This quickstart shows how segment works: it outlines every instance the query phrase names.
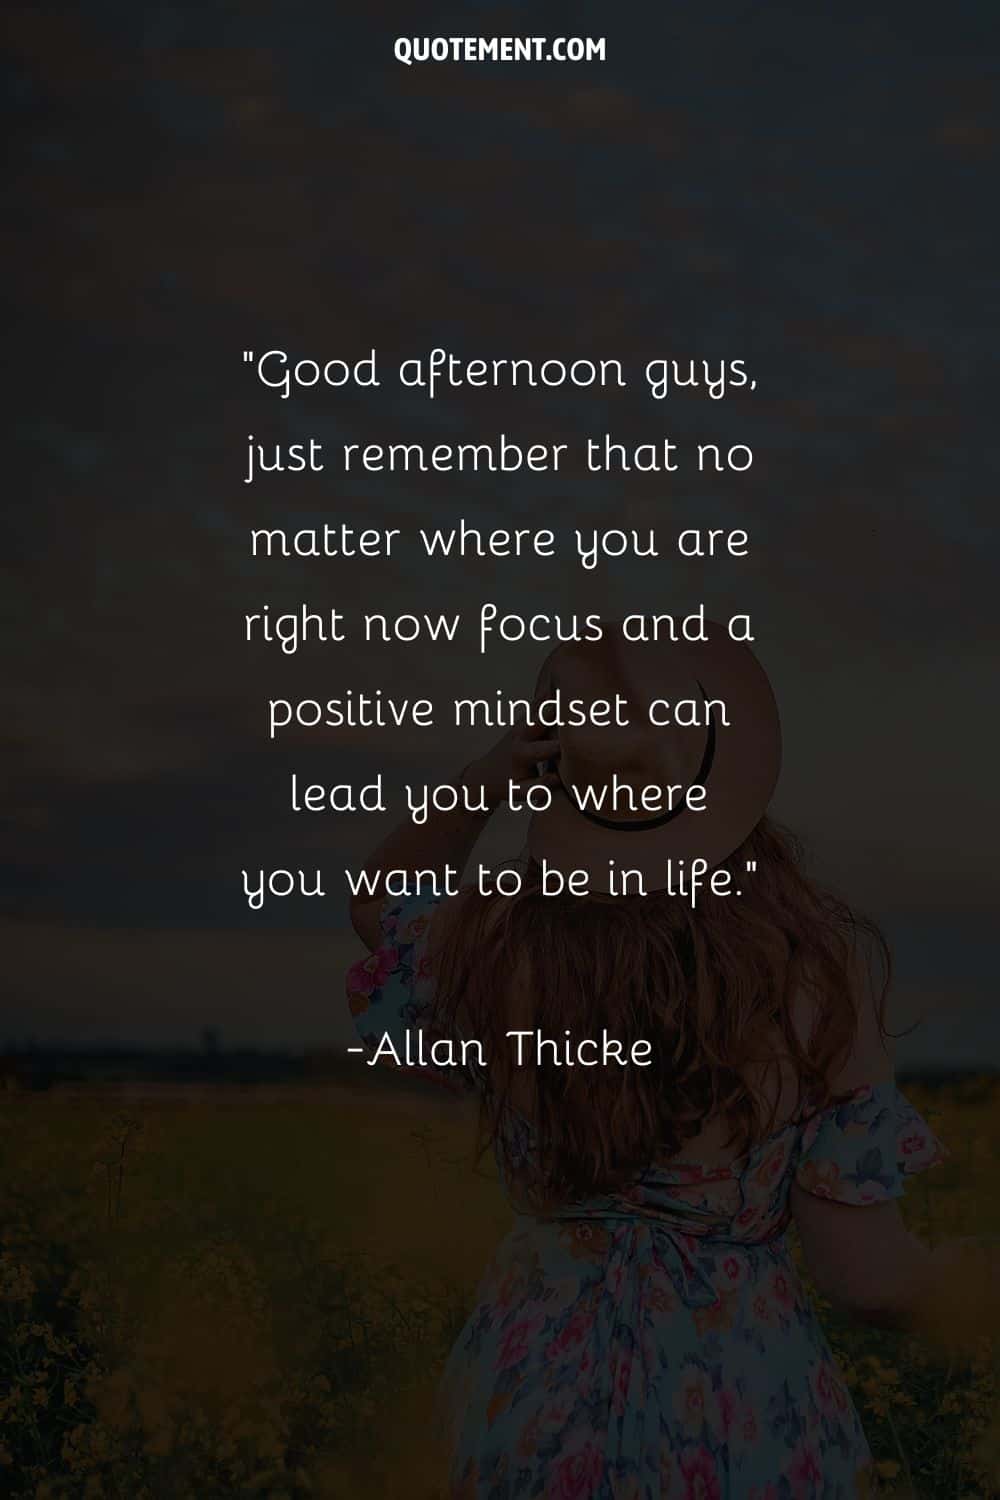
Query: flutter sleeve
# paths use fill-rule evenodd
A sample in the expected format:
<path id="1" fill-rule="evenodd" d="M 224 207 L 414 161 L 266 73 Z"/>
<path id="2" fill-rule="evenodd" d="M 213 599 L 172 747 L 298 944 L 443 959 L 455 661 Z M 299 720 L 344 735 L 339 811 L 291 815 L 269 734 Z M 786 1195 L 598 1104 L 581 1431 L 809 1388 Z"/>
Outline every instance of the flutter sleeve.
<path id="1" fill-rule="evenodd" d="M 948 1154 L 927 1123 L 893 1083 L 865 1086 L 808 1119 L 800 1138 L 796 1182 L 813 1195 L 852 1205 L 878 1204 L 903 1195 L 906 1177 L 939 1164 Z"/>
<path id="2" fill-rule="evenodd" d="M 443 1038 L 433 1027 L 434 989 L 427 949 L 430 924 L 442 898 L 428 894 L 404 898 L 388 897 L 380 912 L 380 943 L 374 952 L 348 969 L 346 986 L 350 1009 L 360 1041 L 376 1061 L 410 1068 L 423 1073 L 443 1076 L 450 1083 L 467 1083 L 464 1066 L 456 1060 L 460 1054 L 460 1043 Z"/>

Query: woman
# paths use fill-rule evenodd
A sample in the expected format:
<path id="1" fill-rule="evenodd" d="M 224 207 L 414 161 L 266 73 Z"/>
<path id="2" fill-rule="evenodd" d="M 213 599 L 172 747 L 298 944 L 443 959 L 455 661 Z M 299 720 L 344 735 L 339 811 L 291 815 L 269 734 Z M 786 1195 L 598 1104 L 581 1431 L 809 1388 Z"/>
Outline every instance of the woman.
<path id="1" fill-rule="evenodd" d="M 679 1496 L 787 1500 L 854 1496 L 871 1459 L 859 1421 L 790 1256 L 786 1230 L 795 1222 L 812 1278 L 823 1294 L 868 1319 L 904 1321 L 940 1271 L 935 1255 L 906 1232 L 895 1203 L 906 1176 L 939 1161 L 942 1149 L 894 1085 L 882 1018 L 885 984 L 870 977 L 886 955 L 880 936 L 801 872 L 792 841 L 765 817 L 781 761 L 778 717 L 767 679 L 752 654 L 716 626 L 699 646 L 629 646 L 611 630 L 602 642 L 559 648 L 544 666 L 535 697 L 624 698 L 626 724 L 513 731 L 461 776 L 494 809 L 514 784 L 547 786 L 552 806 L 532 816 L 521 893 L 506 898 L 466 888 L 450 899 L 357 899 L 351 917 L 373 955 L 350 972 L 351 1003 L 366 1043 L 403 1045 L 406 1032 L 479 1043 L 462 1075 L 481 1095 L 482 1120 L 519 1217 L 500 1249 L 450 1359 L 447 1382 L 454 1425 L 453 1496 L 468 1500 L 547 1496 L 634 1500 Z M 486 820 L 461 810 L 396 830 L 369 861 L 370 871 L 463 868 Z M 651 703 L 703 703 L 690 728 L 649 727 Z M 680 874 L 699 856 L 716 875 L 715 889 L 677 895 Z M 586 872 L 587 895 L 544 895 L 553 873 Z M 617 896 L 624 868 L 642 873 L 645 894 Z M 616 778 L 624 791 L 613 808 L 591 795 Z M 667 808 L 648 789 L 673 788 Z"/>

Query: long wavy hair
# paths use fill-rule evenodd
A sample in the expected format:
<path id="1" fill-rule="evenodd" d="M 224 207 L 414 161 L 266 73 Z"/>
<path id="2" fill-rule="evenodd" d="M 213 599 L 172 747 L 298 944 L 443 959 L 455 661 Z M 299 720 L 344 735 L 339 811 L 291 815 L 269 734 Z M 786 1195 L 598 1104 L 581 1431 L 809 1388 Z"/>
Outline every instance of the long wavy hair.
<path id="1" fill-rule="evenodd" d="M 538 1201 L 571 1201 L 619 1187 L 654 1163 L 675 1156 L 711 1122 L 721 1121 L 730 1147 L 740 1155 L 771 1132 L 790 1080 L 796 1108 L 822 1108 L 832 1099 L 832 1080 L 852 1050 L 863 1005 L 872 1005 L 881 1030 L 890 970 L 889 951 L 878 928 L 807 877 L 794 836 L 765 818 L 726 862 L 741 896 L 700 898 L 697 905 L 662 892 L 626 898 L 541 895 L 538 866 L 528 865 L 521 894 L 511 898 L 465 893 L 455 920 L 432 957 L 436 981 L 436 1025 L 443 1033 L 480 1038 L 490 1062 L 481 1097 L 482 1142 L 495 1146 L 506 1174 Z M 626 1043 L 651 1041 L 651 1066 L 565 1067 L 548 1062 L 520 1070 L 507 1030 L 534 1028 L 548 1036 L 600 1037 L 603 1028 Z M 509 1122 L 513 1096 L 526 1091 L 536 1147 L 533 1185 L 523 1182 L 523 1162 L 513 1159 Z M 744 874 L 747 859 L 758 861 L 754 877 Z"/>

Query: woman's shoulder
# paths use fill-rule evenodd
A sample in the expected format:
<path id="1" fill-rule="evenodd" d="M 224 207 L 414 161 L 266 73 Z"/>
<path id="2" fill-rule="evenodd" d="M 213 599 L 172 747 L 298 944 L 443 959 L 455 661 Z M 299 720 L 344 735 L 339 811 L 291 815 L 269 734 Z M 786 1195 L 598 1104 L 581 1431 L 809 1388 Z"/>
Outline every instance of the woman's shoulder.
<path id="1" fill-rule="evenodd" d="M 479 941 L 494 935 L 503 922 L 508 903 L 504 898 L 491 899 L 483 896 L 475 886 L 463 885 L 457 892 L 435 899 L 423 909 L 429 919 L 433 917 L 433 927 L 429 934 L 429 950 L 436 955 L 467 933 L 474 923 L 477 928 L 476 935 Z"/>
<path id="2" fill-rule="evenodd" d="M 447 899 L 437 892 L 416 890 L 402 896 L 386 896 L 380 909 L 379 920 L 383 938 L 397 945 L 423 941 L 429 933 L 432 920 L 436 919 Z"/>

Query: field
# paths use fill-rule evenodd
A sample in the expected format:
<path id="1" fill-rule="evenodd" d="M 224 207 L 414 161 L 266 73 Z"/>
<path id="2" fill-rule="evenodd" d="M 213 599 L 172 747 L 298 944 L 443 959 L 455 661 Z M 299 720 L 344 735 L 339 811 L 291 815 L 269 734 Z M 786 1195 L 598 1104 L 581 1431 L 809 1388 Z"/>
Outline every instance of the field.
<path id="1" fill-rule="evenodd" d="M 434 1381 L 492 1246 L 509 1218 L 491 1173 L 473 1161 L 471 1118 L 451 1099 L 304 1086 L 281 1089 L 11 1090 L 0 1101 L 0 1493 L 18 1497 L 92 1497 L 97 1500 L 209 1500 L 218 1496 L 432 1499 L 443 1494 L 433 1406 Z M 933 1500 L 993 1495 L 1000 1477 L 1000 1429 L 995 1422 L 996 1366 L 990 1341 L 971 1337 L 945 1352 L 896 1335 L 849 1328 L 826 1318 L 863 1416 L 887 1492 Z M 953 1151 L 949 1164 L 915 1182 L 905 1206 L 911 1225 L 930 1239 L 1000 1233 L 1000 1084 L 971 1080 L 946 1089 L 909 1089 Z M 978 1321 L 955 1287 L 942 1289 L 943 1319 L 953 1325 Z"/>

